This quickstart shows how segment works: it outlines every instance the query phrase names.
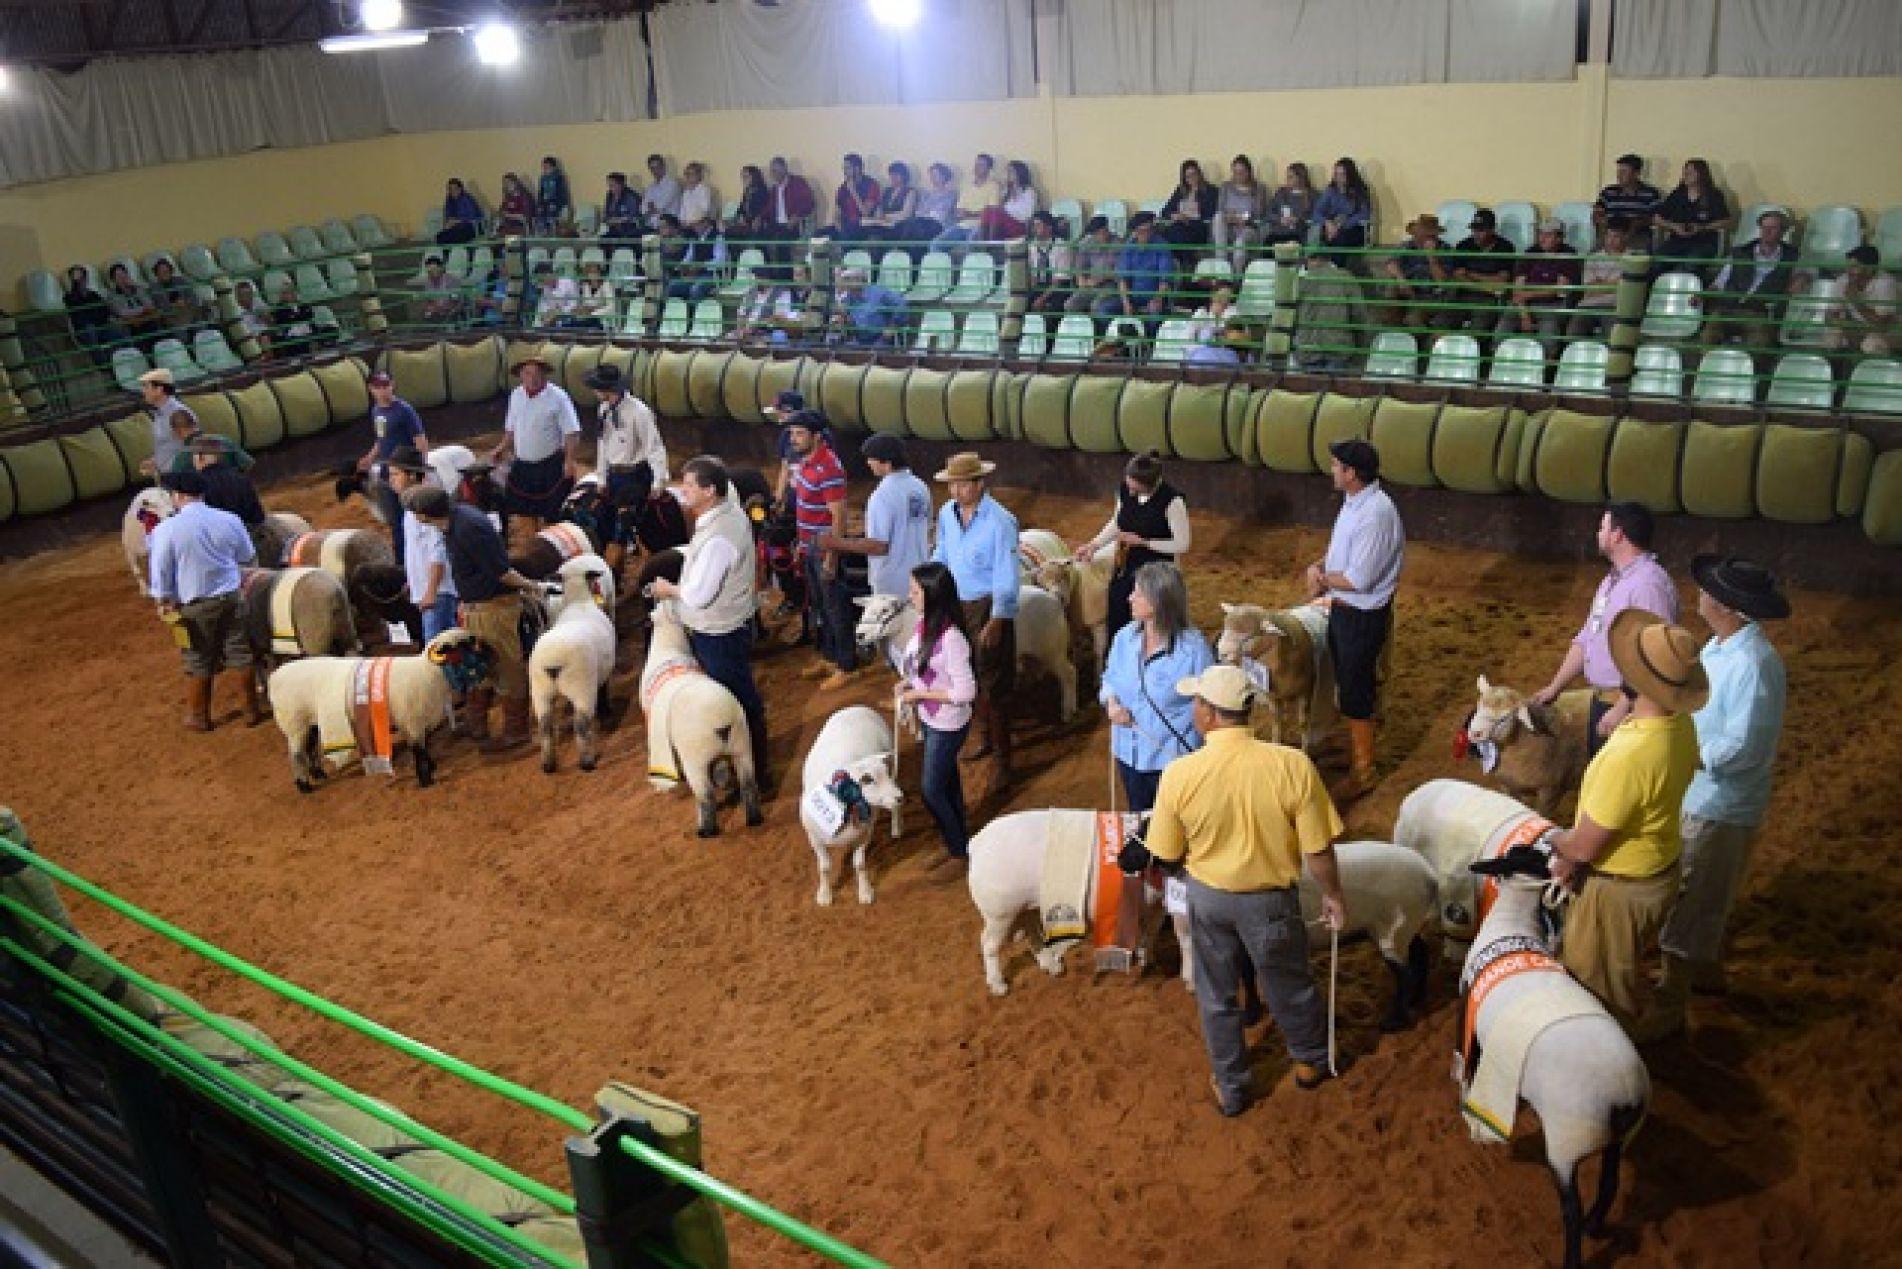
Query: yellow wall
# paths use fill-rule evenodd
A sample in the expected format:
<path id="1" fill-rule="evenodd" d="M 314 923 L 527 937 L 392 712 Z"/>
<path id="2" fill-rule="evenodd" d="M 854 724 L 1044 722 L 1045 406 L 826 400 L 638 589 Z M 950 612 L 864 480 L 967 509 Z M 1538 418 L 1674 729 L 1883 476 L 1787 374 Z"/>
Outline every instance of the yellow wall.
<path id="1" fill-rule="evenodd" d="M 1455 85 L 1145 98 L 1038 98 L 996 103 L 727 112 L 648 122 L 406 136 L 124 172 L 0 191 L 0 278 L 129 251 L 137 253 L 370 210 L 399 225 L 413 225 L 440 196 L 442 178 L 458 173 L 492 203 L 505 168 L 531 175 L 541 153 L 562 154 L 581 198 L 598 198 L 602 175 L 613 166 L 638 173 L 649 150 L 707 161 L 724 196 L 737 194 L 739 165 L 781 153 L 830 192 L 840 152 L 858 149 L 872 161 L 948 159 L 961 168 L 979 148 L 1030 161 L 1046 191 L 1085 199 L 1162 197 L 1186 152 L 1216 166 L 1245 151 L 1261 166 L 1302 159 L 1320 174 L 1338 154 L 1356 154 L 1374 187 L 1384 233 L 1392 237 L 1407 217 L 1446 198 L 1529 199 L 1544 206 L 1593 195 L 1613 157 L 1630 148 L 1648 156 L 1661 185 L 1684 157 L 1703 154 L 1742 204 L 1778 198 L 1802 209 L 1840 200 L 1874 211 L 1902 203 L 1902 171 L 1888 133 L 1902 113 L 1902 79 L 1620 81 L 1589 65 L 1571 83 Z"/>

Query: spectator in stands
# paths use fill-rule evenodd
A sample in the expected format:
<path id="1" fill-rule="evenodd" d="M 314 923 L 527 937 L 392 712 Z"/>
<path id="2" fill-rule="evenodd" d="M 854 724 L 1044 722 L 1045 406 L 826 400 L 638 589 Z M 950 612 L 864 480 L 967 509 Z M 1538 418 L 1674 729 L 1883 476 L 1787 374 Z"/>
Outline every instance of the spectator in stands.
<path id="1" fill-rule="evenodd" d="M 843 157 L 842 166 L 844 179 L 837 188 L 834 199 L 834 222 L 837 238 L 846 241 L 855 241 L 863 236 L 861 230 L 866 219 L 876 215 L 880 194 L 878 183 L 865 172 L 862 155 L 849 153 Z"/>
<path id="2" fill-rule="evenodd" d="M 1264 220 L 1263 243 L 1269 245 L 1284 242 L 1306 243 L 1316 201 L 1316 195 L 1306 163 L 1295 162 L 1288 165 L 1283 183 L 1269 199 Z"/>
<path id="3" fill-rule="evenodd" d="M 927 169 L 928 187 L 920 193 L 914 219 L 901 236 L 915 243 L 932 243 L 956 220 L 958 193 L 951 168 L 943 162 L 933 162 Z M 910 251 L 916 264 L 916 250 L 914 246 Z"/>
<path id="4" fill-rule="evenodd" d="M 805 269 L 801 266 L 794 274 L 794 286 L 778 281 L 772 268 L 755 271 L 753 283 L 737 307 L 733 334 L 736 340 L 743 343 L 764 341 L 784 345 L 799 337 L 804 331 L 804 286 Z"/>
<path id="5" fill-rule="evenodd" d="M 1355 257 L 1346 254 L 1346 249 L 1366 247 L 1372 219 L 1371 195 L 1354 159 L 1343 156 L 1334 166 L 1329 186 L 1316 201 L 1312 216 L 1320 222 L 1320 241 L 1327 246 L 1340 249 L 1332 257 L 1336 263 L 1351 270 Z"/>
<path id="6" fill-rule="evenodd" d="M 475 315 L 475 324 L 483 326 L 493 326 L 501 324 L 508 297 L 508 279 L 502 266 L 499 262 L 492 265 L 487 275 L 476 289 L 472 289 L 471 300 Z"/>
<path id="7" fill-rule="evenodd" d="M 1303 369 L 1327 372 L 1348 371 L 1360 350 L 1359 330 L 1366 324 L 1360 280 L 1343 268 L 1332 253 L 1318 253 L 1307 256 L 1302 265 L 1294 340 L 1296 363 Z"/>
<path id="8" fill-rule="evenodd" d="M 1506 300 L 1515 269 L 1515 250 L 1511 242 L 1496 233 L 1496 214 L 1489 208 L 1478 208 L 1472 217 L 1469 236 L 1456 245 L 1451 271 L 1456 287 L 1453 298 L 1458 307 L 1450 311 L 1449 325 L 1456 329 L 1469 324 L 1474 331 L 1491 331 L 1496 324 L 1500 305 Z"/>
<path id="9" fill-rule="evenodd" d="M 1437 305 L 1447 295 L 1442 289 L 1449 280 L 1441 223 L 1435 214 L 1424 213 L 1407 224 L 1408 240 L 1382 266 L 1387 279 L 1380 289 L 1386 305 L 1375 318 L 1380 325 L 1402 325 L 1417 329 L 1443 329 L 1452 323 L 1454 314 Z"/>
<path id="10" fill-rule="evenodd" d="M 1193 365 L 1232 366 L 1241 364 L 1241 354 L 1235 344 L 1245 333 L 1237 324 L 1237 316 L 1233 311 L 1235 293 L 1232 285 L 1222 284 L 1212 293 L 1208 305 L 1197 310 L 1193 316 L 1190 329 L 1191 345 L 1184 354 L 1184 362 Z"/>
<path id="11" fill-rule="evenodd" d="M 683 234 L 680 221 L 671 214 L 662 214 L 656 231 L 661 241 L 661 251 L 664 273 L 668 280 L 667 297 L 696 303 L 710 295 L 718 285 L 717 268 L 726 260 L 725 239 L 716 236 L 693 241 Z"/>
<path id="12" fill-rule="evenodd" d="M 741 167 L 742 189 L 734 217 L 727 227 L 728 234 L 739 239 L 762 239 L 768 237 L 773 226 L 773 194 L 766 184 L 764 175 L 757 165 L 748 164 Z"/>
<path id="13" fill-rule="evenodd" d="M 977 236 L 980 240 L 996 242 L 1016 240 L 1026 235 L 1030 218 L 1038 209 L 1040 199 L 1028 165 L 1020 160 L 1012 160 L 1006 165 L 1007 177 L 1001 202 L 986 208 L 980 216 Z"/>
<path id="14" fill-rule="evenodd" d="M 322 344 L 332 342 L 334 337 L 317 326 L 314 310 L 300 299 L 294 283 L 287 279 L 280 288 L 277 304 L 272 308 L 273 345 L 276 355 L 286 358 L 293 358 L 306 354 Z"/>
<path id="15" fill-rule="evenodd" d="M 907 225 L 915 216 L 920 193 L 912 182 L 909 165 L 901 161 L 894 161 L 888 167 L 888 181 L 872 214 L 864 219 L 862 238 L 870 240 L 892 240 L 900 236 L 896 231 L 900 225 Z"/>
<path id="16" fill-rule="evenodd" d="M 1495 331 L 1502 338 L 1516 334 L 1537 335 L 1550 356 L 1553 340 L 1561 333 L 1583 281 L 1583 263 L 1565 239 L 1563 222 L 1549 217 L 1538 224 L 1536 245 L 1519 261 L 1514 273 L 1515 286 Z"/>
<path id="17" fill-rule="evenodd" d="M 111 309 L 106 299 L 91 287 L 87 267 L 73 264 L 67 271 L 68 286 L 63 295 L 63 301 L 77 342 L 88 351 L 95 363 L 102 367 L 110 363 L 107 345 L 123 341 L 127 334 L 113 321 Z"/>
<path id="18" fill-rule="evenodd" d="M 1810 275 L 1795 268 L 1799 252 L 1784 240 L 1788 230 L 1788 217 L 1774 208 L 1759 215 L 1756 238 L 1735 248 L 1716 276 L 1707 310 L 1710 318 L 1705 337 L 1713 345 L 1721 345 L 1734 330 L 1747 346 L 1762 347 L 1775 343 L 1777 327 L 1790 292 L 1806 287 Z"/>
<path id="19" fill-rule="evenodd" d="M 630 187 L 625 172 L 615 171 L 607 175 L 607 190 L 603 205 L 603 221 L 600 237 L 614 239 L 635 239 L 641 236 L 640 198 Z"/>
<path id="20" fill-rule="evenodd" d="M 1565 331 L 1573 339 L 1602 337 L 1608 333 L 1612 322 L 1617 288 L 1624 275 L 1624 257 L 1628 252 L 1632 223 L 1621 215 L 1614 215 L 1603 221 L 1600 247 L 1583 263 L 1580 297 Z"/>
<path id="21" fill-rule="evenodd" d="M 187 330 L 199 324 L 201 315 L 196 293 L 192 285 L 178 275 L 170 259 L 161 257 L 152 265 L 153 281 L 150 293 L 155 307 L 159 310 L 163 324 L 174 330 Z"/>
<path id="22" fill-rule="evenodd" d="M 270 313 L 261 300 L 253 283 L 248 280 L 241 280 L 234 286 L 234 301 L 238 310 L 238 322 L 243 333 L 257 341 L 264 356 L 269 357 L 271 349 Z"/>
<path id="23" fill-rule="evenodd" d="M 1095 314 L 1100 317 L 1125 316 L 1144 318 L 1151 331 L 1169 307 L 1169 283 L 1174 274 L 1173 255 L 1154 241 L 1156 222 L 1154 214 L 1142 211 L 1130 220 L 1130 239 L 1119 254 L 1116 267 L 1116 293 L 1096 303 Z"/>
<path id="24" fill-rule="evenodd" d="M 497 231 L 503 236 L 526 236 L 531 232 L 535 211 L 534 198 L 517 173 L 509 172 L 504 175 L 502 184 L 503 192 L 497 220 Z"/>
<path id="25" fill-rule="evenodd" d="M 973 161 L 971 178 L 960 193 L 955 208 L 952 221 L 932 244 L 934 249 L 968 241 L 976 234 L 985 212 L 995 206 L 1001 206 L 1005 196 L 1004 186 L 994 175 L 994 159 L 987 153 L 979 153 Z"/>
<path id="26" fill-rule="evenodd" d="M 719 218 L 721 207 L 717 190 L 705 180 L 705 166 L 696 161 L 687 164 L 682 173 L 682 187 L 677 216 L 682 232 L 690 238 L 703 240 L 717 235 L 720 229 Z"/>
<path id="27" fill-rule="evenodd" d="M 446 272 L 442 256 L 430 255 L 425 261 L 421 315 L 424 321 L 435 323 L 455 321 L 461 310 L 461 281 Z"/>
<path id="28" fill-rule="evenodd" d="M 1730 225 L 1733 215 L 1722 191 L 1714 186 L 1708 162 L 1701 158 L 1692 158 L 1684 164 L 1680 183 L 1658 207 L 1652 220 L 1657 234 L 1655 253 L 1658 258 L 1657 273 L 1688 267 L 1684 262 L 1712 259 L 1719 254 L 1723 233 Z"/>
<path id="29" fill-rule="evenodd" d="M 134 282 L 127 267 L 122 263 L 116 263 L 109 269 L 107 298 L 113 319 L 126 332 L 127 336 L 142 343 L 159 328 L 162 319 L 148 292 Z"/>
<path id="30" fill-rule="evenodd" d="M 1095 215 L 1088 221 L 1076 251 L 1073 288 L 1063 304 L 1065 313 L 1089 313 L 1116 298 L 1116 267 L 1121 248 L 1113 241 L 1108 220 L 1104 215 Z"/>
<path id="31" fill-rule="evenodd" d="M 1231 246 L 1235 248 L 1231 256 L 1232 270 L 1238 275 L 1244 271 L 1248 257 L 1247 249 L 1261 242 L 1264 222 L 1268 211 L 1268 190 L 1256 177 L 1251 160 L 1245 155 L 1238 155 L 1231 161 L 1231 177 L 1219 190 L 1213 222 L 1213 241 L 1218 246 Z"/>
<path id="32" fill-rule="evenodd" d="M 537 189 L 535 222 L 536 232 L 543 235 L 552 235 L 562 232 L 573 219 L 573 207 L 568 181 L 558 159 L 552 155 L 543 157 Z"/>
<path id="33" fill-rule="evenodd" d="M 604 330 L 611 324 L 615 316 L 616 298 L 613 285 L 604 275 L 603 265 L 598 261 L 590 260 L 583 265 L 573 317 L 566 325 L 579 329 Z"/>
<path id="34" fill-rule="evenodd" d="M 1194 159 L 1186 159 L 1180 164 L 1178 184 L 1162 207 L 1160 237 L 1166 242 L 1180 246 L 1204 246 L 1211 241 L 1211 227 L 1216 215 L 1219 199 L 1216 189 L 1208 184 L 1198 161 Z"/>
<path id="35" fill-rule="evenodd" d="M 887 343 L 894 332 L 902 332 L 907 318 L 907 305 L 904 297 L 886 288 L 869 284 L 865 270 L 858 268 L 846 268 L 838 273 L 838 310 L 833 314 L 832 322 L 843 342 L 854 346 L 873 347 Z"/>
<path id="36" fill-rule="evenodd" d="M 666 160 L 660 154 L 650 154 L 646 163 L 652 179 L 642 198 L 642 212 L 650 228 L 658 229 L 662 215 L 678 215 L 682 196 L 679 183 L 667 174 Z"/>
<path id="37" fill-rule="evenodd" d="M 477 237 L 483 217 L 480 207 L 459 178 L 450 178 L 446 184 L 441 216 L 441 228 L 435 238 L 439 245 L 467 243 Z"/>
<path id="38" fill-rule="evenodd" d="M 803 236 L 807 222 L 816 214 L 816 200 L 810 185 L 804 177 L 790 173 L 787 161 L 782 157 L 774 157 L 769 165 L 772 237 L 790 240 Z"/>
<path id="39" fill-rule="evenodd" d="M 545 327 L 567 327 L 573 324 L 580 298 L 579 287 L 573 278 L 555 273 L 550 262 L 542 261 L 535 266 L 534 279 L 537 289 L 537 302 L 535 310 L 535 325 Z"/>
<path id="40" fill-rule="evenodd" d="M 1038 211 L 1032 216 L 1027 248 L 1029 310 L 1036 312 L 1061 312 L 1073 292 L 1074 252 L 1070 245 L 1058 238 L 1055 218 L 1048 211 Z"/>
<path id="41" fill-rule="evenodd" d="M 1898 305 L 1898 283 L 1895 275 L 1880 269 L 1880 253 L 1872 244 L 1864 243 L 1848 253 L 1844 294 L 1840 302 L 1832 308 L 1825 344 L 1833 350 L 1855 350 L 1867 355 L 1888 356 L 1892 353 Z"/>
<path id="42" fill-rule="evenodd" d="M 1627 233 L 1648 231 L 1662 201 L 1660 190 L 1642 180 L 1644 161 L 1639 155 L 1629 153 L 1619 157 L 1616 166 L 1617 181 L 1602 188 L 1593 206 L 1593 223 L 1602 238 L 1612 218 L 1622 218 L 1627 224 Z"/>

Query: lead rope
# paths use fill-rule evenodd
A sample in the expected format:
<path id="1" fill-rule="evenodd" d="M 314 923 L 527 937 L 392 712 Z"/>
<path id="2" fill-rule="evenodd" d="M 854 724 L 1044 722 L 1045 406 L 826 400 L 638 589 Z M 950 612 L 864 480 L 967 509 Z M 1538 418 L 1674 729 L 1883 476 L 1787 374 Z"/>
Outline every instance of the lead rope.
<path id="1" fill-rule="evenodd" d="M 1328 1063 L 1330 1076 L 1338 1078 L 1336 1039 L 1336 993 L 1338 974 L 1339 929 L 1331 926 L 1331 947 L 1328 1010 Z"/>

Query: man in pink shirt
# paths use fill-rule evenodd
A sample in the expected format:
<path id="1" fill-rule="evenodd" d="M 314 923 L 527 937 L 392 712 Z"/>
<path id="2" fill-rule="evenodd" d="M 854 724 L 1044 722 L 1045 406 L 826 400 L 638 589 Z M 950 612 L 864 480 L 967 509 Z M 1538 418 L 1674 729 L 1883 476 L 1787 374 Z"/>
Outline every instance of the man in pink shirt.
<path id="1" fill-rule="evenodd" d="M 1550 704 L 1582 674 L 1595 693 L 1590 716 L 1589 752 L 1594 755 L 1628 713 L 1632 704 L 1623 692 L 1623 680 L 1611 657 L 1607 637 L 1616 616 L 1627 608 L 1641 608 L 1674 625 L 1679 619 L 1679 597 L 1674 583 L 1651 551 L 1655 522 L 1648 508 L 1634 502 L 1612 502 L 1605 508 L 1597 533 L 1597 548 L 1612 567 L 1597 589 L 1590 612 L 1551 681 L 1531 699 L 1538 704 Z"/>

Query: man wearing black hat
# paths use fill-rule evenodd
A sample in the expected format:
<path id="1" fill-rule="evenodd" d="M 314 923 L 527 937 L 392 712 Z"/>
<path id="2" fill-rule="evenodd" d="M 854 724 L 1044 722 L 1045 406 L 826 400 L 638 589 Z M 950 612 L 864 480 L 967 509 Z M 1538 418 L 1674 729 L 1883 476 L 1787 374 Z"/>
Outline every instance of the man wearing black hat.
<path id="1" fill-rule="evenodd" d="M 1709 700 L 1692 715 L 1701 765 L 1682 801 L 1683 881 L 1677 902 L 1662 930 L 1663 974 L 1639 1032 L 1648 1040 L 1683 1029 L 1687 996 L 1692 989 L 1722 990 L 1724 929 L 1766 812 L 1786 701 L 1786 670 L 1759 622 L 1789 617 L 1790 606 L 1767 569 L 1747 559 L 1701 554 L 1691 565 L 1699 591 L 1697 612 L 1714 634 L 1698 655 L 1710 685 Z"/>
<path id="2" fill-rule="evenodd" d="M 442 533 L 413 514 L 399 500 L 400 520 L 398 530 L 403 546 L 401 557 L 409 598 L 420 612 L 424 643 L 456 625 L 459 599 L 449 567 L 446 545 Z M 406 445 L 395 448 L 386 463 L 389 484 L 400 499 L 412 489 L 426 486 L 436 487 L 433 469 L 416 450 Z"/>
<path id="3" fill-rule="evenodd" d="M 791 478 L 794 459 L 788 434 L 784 429 L 785 422 L 793 415 L 808 410 L 804 393 L 789 389 L 778 392 L 773 404 L 762 409 L 764 416 L 781 428 L 776 443 L 781 466 L 775 482 L 773 494 L 775 505 L 783 505 Z"/>
<path id="4" fill-rule="evenodd" d="M 595 475 L 615 512 L 614 523 L 603 526 L 604 557 L 612 572 L 618 575 L 629 543 L 633 540 L 640 513 L 653 490 L 666 485 L 669 474 L 667 453 L 652 410 L 631 392 L 619 366 L 601 363 L 588 373 L 585 382 L 598 396 L 597 417 L 600 427 Z"/>
<path id="5" fill-rule="evenodd" d="M 238 517 L 205 504 L 206 482 L 198 471 L 163 473 L 159 483 L 173 494 L 178 510 L 154 529 L 149 544 L 149 586 L 161 618 L 175 629 L 188 682 L 185 728 L 202 733 L 212 730 L 210 708 L 214 675 L 222 671 L 242 693 L 247 724 L 254 726 L 264 721 L 244 621 L 241 569 L 256 562 L 255 548 Z"/>
<path id="6" fill-rule="evenodd" d="M 1349 438 L 1330 446 L 1333 487 L 1344 495 L 1324 559 L 1308 567 L 1307 580 L 1310 597 L 1330 599 L 1327 643 L 1336 681 L 1339 709 L 1350 733 L 1351 763 L 1347 781 L 1333 792 L 1337 802 L 1349 801 L 1368 792 L 1375 784 L 1375 713 L 1379 658 L 1392 632 L 1392 602 L 1404 562 L 1404 530 L 1396 508 L 1379 482 L 1379 455 L 1371 442 Z"/>
<path id="7" fill-rule="evenodd" d="M 1458 243 L 1451 263 L 1453 279 L 1458 286 L 1452 298 L 1464 307 L 1452 310 L 1450 324 L 1455 328 L 1469 324 L 1476 332 L 1492 332 L 1513 278 L 1516 256 L 1514 244 L 1496 233 L 1496 216 L 1492 209 L 1481 207 L 1471 217 L 1469 236 Z"/>
<path id="8" fill-rule="evenodd" d="M 200 433 L 188 440 L 186 448 L 194 468 L 203 479 L 206 490 L 203 499 L 206 505 L 236 515 L 256 541 L 256 531 L 265 519 L 265 511 L 249 478 L 232 462 L 228 442 L 214 434 Z"/>
<path id="9" fill-rule="evenodd" d="M 1896 276 L 1880 267 L 1881 260 L 1878 248 L 1866 242 L 1847 252 L 1843 294 L 1838 319 L 1830 325 L 1827 335 L 1827 345 L 1835 351 L 1854 350 L 1870 356 L 1889 356 L 1895 337 L 1899 285 Z"/>

